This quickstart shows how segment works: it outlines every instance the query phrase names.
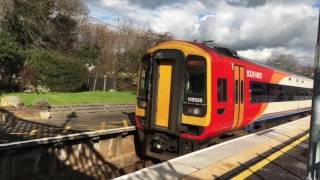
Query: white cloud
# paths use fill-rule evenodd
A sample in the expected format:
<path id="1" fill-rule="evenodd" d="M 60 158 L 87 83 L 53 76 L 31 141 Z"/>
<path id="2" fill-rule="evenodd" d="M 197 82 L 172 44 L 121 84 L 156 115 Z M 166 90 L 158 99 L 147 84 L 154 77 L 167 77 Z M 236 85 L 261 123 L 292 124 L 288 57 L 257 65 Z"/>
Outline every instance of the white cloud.
<path id="1" fill-rule="evenodd" d="M 256 50 L 251 49 L 242 51 L 238 51 L 238 54 L 241 56 L 260 61 L 264 61 L 268 59 L 273 54 L 274 50 L 274 49 L 269 48 L 265 48 L 263 49 L 254 49 Z"/>
<path id="2" fill-rule="evenodd" d="M 302 64 L 312 64 L 313 62 L 313 56 L 314 54 L 313 49 L 307 50 L 306 49 L 302 50 L 298 48 L 292 48 L 282 47 L 279 47 L 275 48 L 261 48 L 251 49 L 239 51 L 238 50 L 238 54 L 243 57 L 246 57 L 253 60 L 261 61 L 265 61 L 273 55 L 288 54 L 295 55 Z"/>
<path id="3" fill-rule="evenodd" d="M 138 24 L 147 26 L 158 32 L 172 32 L 178 39 L 191 40 L 213 40 L 220 44 L 224 44 L 240 51 L 243 55 L 253 59 L 262 60 L 267 58 L 274 53 L 291 53 L 297 56 L 307 63 L 312 63 L 313 50 L 316 36 L 317 22 L 318 15 L 317 8 L 313 6 L 316 1 L 280 0 L 249 0 L 241 1 L 235 0 L 213 1 L 207 1 L 179 0 L 174 2 L 166 0 L 157 1 L 125 0 L 95 0 L 86 2 L 89 6 L 90 13 L 97 17 L 109 15 L 115 17 L 119 16 Z"/>

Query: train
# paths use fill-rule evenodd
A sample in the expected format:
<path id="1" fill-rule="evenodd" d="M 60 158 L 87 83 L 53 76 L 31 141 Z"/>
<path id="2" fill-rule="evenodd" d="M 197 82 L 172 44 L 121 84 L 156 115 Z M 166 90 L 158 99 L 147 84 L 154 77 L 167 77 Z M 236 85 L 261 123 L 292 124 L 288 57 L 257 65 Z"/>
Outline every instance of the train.
<path id="1" fill-rule="evenodd" d="M 144 155 L 161 160 L 166 160 L 181 155 L 189 153 L 207 146 L 215 138 L 227 133 L 238 130 L 251 130 L 259 124 L 269 122 L 281 117 L 299 114 L 305 114 L 310 112 L 312 99 L 313 79 L 300 75 L 280 70 L 240 56 L 234 50 L 208 42 L 193 42 L 172 40 L 155 45 L 142 57 L 139 75 L 135 121 L 141 146 Z"/>

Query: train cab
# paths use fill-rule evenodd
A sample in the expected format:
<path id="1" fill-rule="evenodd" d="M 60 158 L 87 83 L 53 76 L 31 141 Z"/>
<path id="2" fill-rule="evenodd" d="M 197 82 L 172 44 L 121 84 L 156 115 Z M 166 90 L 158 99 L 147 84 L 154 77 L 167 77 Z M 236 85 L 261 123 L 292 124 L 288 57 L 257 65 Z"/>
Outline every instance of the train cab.
<path id="1" fill-rule="evenodd" d="M 175 154 L 186 153 L 182 151 L 192 151 L 192 143 L 184 140 L 180 138 L 181 134 L 197 136 L 201 134 L 204 127 L 210 125 L 211 115 L 211 58 L 209 54 L 200 48 L 187 43 L 179 42 L 171 42 L 156 47 L 152 49 L 142 58 L 139 84 L 137 100 L 136 121 L 142 140 L 146 146 L 146 154 L 157 153 L 157 158 L 163 150 L 164 152 Z"/>

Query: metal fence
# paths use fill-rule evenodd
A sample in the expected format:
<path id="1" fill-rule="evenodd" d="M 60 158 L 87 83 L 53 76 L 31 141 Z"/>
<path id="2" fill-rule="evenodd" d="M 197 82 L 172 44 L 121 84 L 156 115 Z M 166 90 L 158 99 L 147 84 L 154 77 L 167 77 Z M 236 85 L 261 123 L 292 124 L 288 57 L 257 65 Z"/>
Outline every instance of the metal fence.
<path id="1" fill-rule="evenodd" d="M 51 106 L 53 107 L 49 110 L 52 112 L 64 112 L 68 111 L 83 112 L 100 112 L 98 111 L 107 112 L 114 112 L 131 111 L 135 110 L 135 104 L 92 104 L 88 105 L 67 105 Z"/>
<path id="2" fill-rule="evenodd" d="M 88 89 L 92 91 L 105 91 L 116 88 L 115 87 L 115 84 L 116 78 L 104 77 L 96 77 L 90 76 L 89 78 L 88 76 L 87 85 Z"/>

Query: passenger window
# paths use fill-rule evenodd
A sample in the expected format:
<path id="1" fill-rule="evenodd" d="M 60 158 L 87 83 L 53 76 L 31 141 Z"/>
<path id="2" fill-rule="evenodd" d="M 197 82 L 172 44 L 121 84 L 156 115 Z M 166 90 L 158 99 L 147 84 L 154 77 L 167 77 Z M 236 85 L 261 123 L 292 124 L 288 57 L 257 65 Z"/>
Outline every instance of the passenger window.
<path id="1" fill-rule="evenodd" d="M 272 102 L 290 101 L 297 100 L 307 100 L 312 99 L 312 89 L 298 87 L 282 85 L 257 82 L 251 81 L 250 90 L 251 97 L 250 98 L 251 102 L 255 103 Z"/>
<path id="2" fill-rule="evenodd" d="M 261 83 L 257 83 L 259 82 L 255 83 L 251 83 L 251 90 L 250 88 L 251 96 L 251 102 L 262 102 L 264 101 L 265 89 L 265 85 Z"/>
<path id="3" fill-rule="evenodd" d="M 219 78 L 218 81 L 218 102 L 223 102 L 227 101 L 227 79 L 225 79 Z"/>

